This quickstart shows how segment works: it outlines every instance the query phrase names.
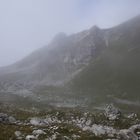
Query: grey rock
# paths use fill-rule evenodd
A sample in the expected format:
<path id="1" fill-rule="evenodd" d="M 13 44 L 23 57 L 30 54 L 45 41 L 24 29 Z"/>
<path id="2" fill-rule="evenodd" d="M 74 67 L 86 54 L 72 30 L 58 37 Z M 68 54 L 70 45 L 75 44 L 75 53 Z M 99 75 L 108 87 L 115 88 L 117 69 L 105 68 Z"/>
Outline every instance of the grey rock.
<path id="1" fill-rule="evenodd" d="M 38 140 L 36 139 L 38 138 L 33 135 L 27 135 L 25 139 L 26 140 Z"/>
<path id="2" fill-rule="evenodd" d="M 10 123 L 15 123 L 16 121 L 17 120 L 13 117 L 11 115 L 8 119 Z"/>
<path id="3" fill-rule="evenodd" d="M 41 126 L 45 125 L 44 122 L 45 121 L 39 118 L 31 118 L 30 120 L 30 124 L 36 126 Z"/>
<path id="4" fill-rule="evenodd" d="M 139 140 L 140 138 L 139 131 L 140 133 L 140 124 L 136 125 L 131 126 L 129 129 L 124 129 L 119 131 L 121 132 L 119 134 L 121 139 L 126 140 Z"/>
<path id="5" fill-rule="evenodd" d="M 22 135 L 20 131 L 15 131 L 15 135 L 16 137 L 20 137 Z"/>
<path id="6" fill-rule="evenodd" d="M 112 104 L 108 105 L 107 106 L 105 109 L 105 113 L 104 113 L 107 119 L 112 120 L 110 121 L 116 120 L 120 118 L 121 114 L 120 110 L 117 108 Z"/>
<path id="7" fill-rule="evenodd" d="M 47 133 L 42 130 L 38 129 L 39 130 L 34 130 L 32 133 L 35 135 L 43 135 Z"/>
<path id="8" fill-rule="evenodd" d="M 0 122 L 4 123 L 9 122 L 9 118 L 7 114 L 1 113 L 0 114 Z"/>
<path id="9" fill-rule="evenodd" d="M 0 123 L 15 123 L 16 121 L 16 119 L 14 117 L 10 116 L 6 115 L 8 114 L 0 113 Z"/>

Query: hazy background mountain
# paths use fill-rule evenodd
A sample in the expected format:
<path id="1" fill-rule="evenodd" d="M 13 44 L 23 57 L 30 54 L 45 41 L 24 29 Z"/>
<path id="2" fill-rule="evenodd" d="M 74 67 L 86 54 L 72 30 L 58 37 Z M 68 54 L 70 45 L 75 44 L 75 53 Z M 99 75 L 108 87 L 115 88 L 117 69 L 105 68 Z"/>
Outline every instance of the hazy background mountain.
<path id="1" fill-rule="evenodd" d="M 104 104 L 104 103 L 109 101 L 116 102 L 122 104 L 132 105 L 139 106 L 139 90 L 140 92 L 139 83 L 140 77 L 139 72 L 140 68 L 139 59 L 139 49 L 140 40 L 139 42 L 140 30 L 140 16 L 135 17 L 135 18 L 115 27 L 107 29 L 100 29 L 99 27 L 95 26 L 87 30 L 68 36 L 63 33 L 56 35 L 50 44 L 47 45 L 50 47 L 44 47 L 37 50 L 27 57 L 20 61 L 14 64 L 0 69 L 0 82 L 1 92 L 6 94 L 13 93 L 17 95 L 28 96 L 33 100 L 39 98 L 40 101 L 49 103 L 53 104 L 55 102 L 63 103 L 66 105 L 69 101 L 71 105 L 75 103 L 78 105 L 82 104 L 86 104 L 90 105 L 98 103 Z"/>
<path id="2" fill-rule="evenodd" d="M 49 45 L 38 50 L 34 52 L 30 55 L 24 59 L 18 62 L 13 65 L 7 67 L 1 68 L 1 81 L 6 81 L 17 84 L 22 83 L 30 84 L 43 85 L 61 85 L 65 82 L 72 78 L 72 76 L 73 76 L 89 63 L 90 60 L 98 55 L 105 46 L 105 41 L 102 35 L 102 31 L 97 27 L 95 26 L 90 29 L 73 35 L 67 36 L 65 34 L 61 33 L 56 36 Z"/>

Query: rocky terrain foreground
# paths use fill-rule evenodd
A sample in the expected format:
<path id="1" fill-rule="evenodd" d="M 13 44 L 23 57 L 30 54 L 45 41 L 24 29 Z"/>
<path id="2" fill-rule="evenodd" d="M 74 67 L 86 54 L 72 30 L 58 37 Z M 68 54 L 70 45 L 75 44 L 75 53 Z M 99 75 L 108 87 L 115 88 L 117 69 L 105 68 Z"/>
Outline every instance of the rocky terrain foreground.
<path id="1" fill-rule="evenodd" d="M 1 108 L 0 119 L 0 140 L 140 140 L 140 124 L 139 115 L 133 113 L 131 114 L 122 112 L 112 104 L 106 106 L 106 108 L 102 111 L 89 112 L 84 110 L 82 111 L 78 111 L 75 109 L 70 109 L 66 108 L 60 109 L 50 109 L 47 111 L 39 111 L 34 109 L 33 112 L 26 110 L 12 110 L 8 111 L 8 107 L 4 109 L 4 107 Z"/>

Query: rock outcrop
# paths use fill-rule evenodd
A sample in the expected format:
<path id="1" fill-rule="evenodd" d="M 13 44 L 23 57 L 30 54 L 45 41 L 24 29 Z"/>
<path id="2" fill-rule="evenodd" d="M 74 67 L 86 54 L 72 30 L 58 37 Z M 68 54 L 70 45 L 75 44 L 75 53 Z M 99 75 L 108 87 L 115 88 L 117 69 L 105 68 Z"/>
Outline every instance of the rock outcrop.
<path id="1" fill-rule="evenodd" d="M 104 113 L 107 119 L 109 119 L 111 121 L 118 120 L 120 118 L 121 114 L 120 110 L 117 108 L 112 104 L 108 105 L 107 106 L 105 109 L 105 113 Z"/>
<path id="2" fill-rule="evenodd" d="M 7 123 L 11 124 L 12 123 L 16 123 L 16 119 L 14 117 L 10 116 L 6 115 L 8 114 L 0 113 L 0 123 Z"/>

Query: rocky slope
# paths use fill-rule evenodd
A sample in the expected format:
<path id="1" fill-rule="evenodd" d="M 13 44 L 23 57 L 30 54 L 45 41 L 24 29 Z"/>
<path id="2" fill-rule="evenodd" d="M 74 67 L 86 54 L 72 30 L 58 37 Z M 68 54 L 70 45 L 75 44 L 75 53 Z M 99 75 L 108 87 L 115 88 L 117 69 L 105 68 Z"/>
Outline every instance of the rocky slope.
<path id="1" fill-rule="evenodd" d="M 19 110 L 11 109 L 9 113 L 8 110 L 9 109 L 3 110 L 6 113 L 0 113 L 0 139 L 5 140 L 11 139 L 12 140 L 18 139 L 23 140 L 86 140 L 114 140 L 138 140 L 140 136 L 140 122 L 139 117 L 135 114 L 124 114 L 117 108 L 112 105 L 108 105 L 103 111 L 99 112 L 93 112 L 76 110 L 72 110 L 67 108 L 63 109 L 55 109 L 48 111 L 43 111 L 43 112 L 35 110 L 30 111 L 18 109 Z M 13 117 L 7 114 L 15 115 Z"/>

